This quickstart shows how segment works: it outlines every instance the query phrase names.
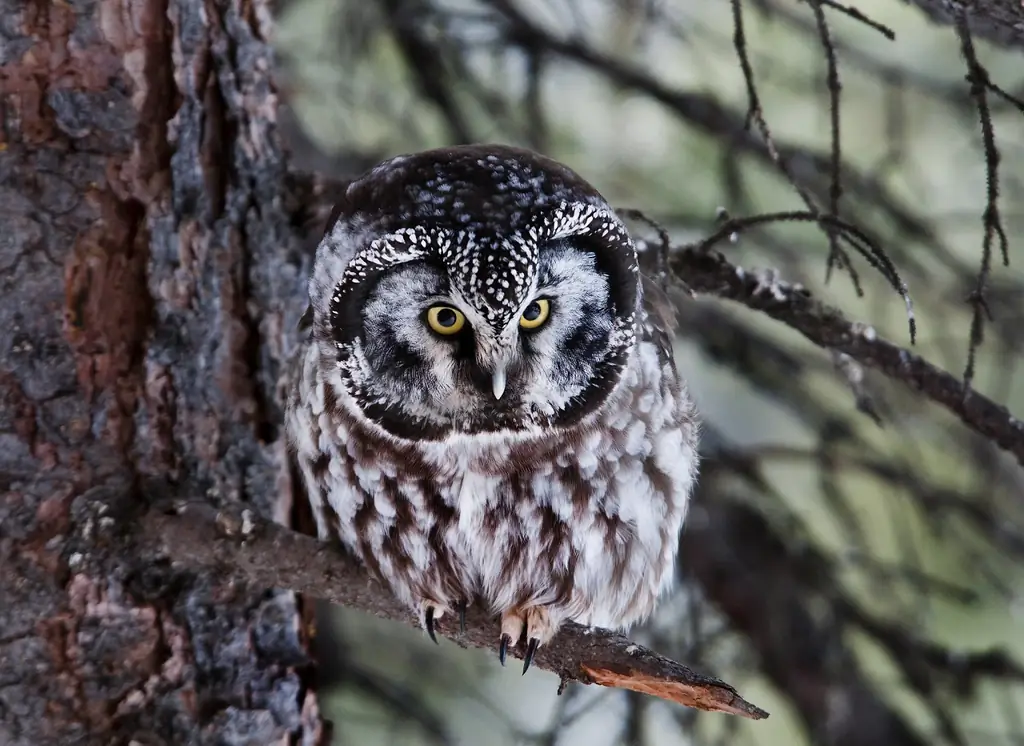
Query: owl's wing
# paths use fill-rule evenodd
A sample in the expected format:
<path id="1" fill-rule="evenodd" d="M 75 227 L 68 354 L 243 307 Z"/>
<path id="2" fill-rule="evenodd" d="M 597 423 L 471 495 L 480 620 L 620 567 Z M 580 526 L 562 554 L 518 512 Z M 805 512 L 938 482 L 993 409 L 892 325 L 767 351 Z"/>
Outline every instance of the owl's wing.
<path id="1" fill-rule="evenodd" d="M 352 179 L 345 179 L 330 182 L 319 199 L 314 202 L 315 206 L 300 213 L 300 222 L 299 229 L 302 236 L 305 251 L 312 257 L 325 234 L 331 230 L 339 218 L 345 206 L 345 193 Z M 311 337 L 313 325 L 313 307 L 309 304 L 297 323 L 297 330 L 303 340 Z M 326 203 L 333 206 L 328 214 L 323 208 Z"/>
<path id="2" fill-rule="evenodd" d="M 648 318 L 647 326 L 653 327 L 651 331 L 644 330 L 645 338 L 658 343 L 659 349 L 663 346 L 660 340 L 651 335 L 665 335 L 670 357 L 671 355 L 671 342 L 678 327 L 678 322 L 675 304 L 660 284 L 652 278 L 650 274 L 656 274 L 659 268 L 658 263 L 660 252 L 654 247 L 649 247 L 643 250 L 638 249 L 637 257 L 641 278 L 642 307 Z"/>
<path id="3" fill-rule="evenodd" d="M 641 273 L 641 283 L 643 298 L 643 307 L 655 325 L 671 336 L 675 334 L 678 327 L 677 315 L 674 303 L 669 296 L 657 282 L 645 274 Z"/>
<path id="4" fill-rule="evenodd" d="M 312 332 L 314 314 L 312 305 L 308 305 L 306 309 L 300 318 L 297 325 L 297 329 L 301 338 L 309 338 Z"/>
<path id="5" fill-rule="evenodd" d="M 645 274 L 641 273 L 641 286 L 643 309 L 646 313 L 646 317 L 641 324 L 642 339 L 653 343 L 657 348 L 660 360 L 669 362 L 675 371 L 675 364 L 673 350 L 673 342 L 678 326 L 677 316 L 674 303 L 660 285 Z"/>

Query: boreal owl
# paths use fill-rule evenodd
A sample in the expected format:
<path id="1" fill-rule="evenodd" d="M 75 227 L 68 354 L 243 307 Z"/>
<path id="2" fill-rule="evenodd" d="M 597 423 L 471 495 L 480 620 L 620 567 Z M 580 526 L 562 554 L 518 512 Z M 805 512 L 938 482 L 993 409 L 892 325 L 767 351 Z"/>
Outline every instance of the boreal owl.
<path id="1" fill-rule="evenodd" d="M 596 189 L 567 167 L 529 151 L 504 146 L 476 145 L 434 150 L 388 159 L 348 185 L 317 248 L 309 288 L 308 332 L 293 362 L 287 410 L 288 434 L 321 537 L 336 537 L 413 612 L 433 639 L 440 618 L 456 618 L 469 603 L 480 602 L 500 618 L 499 657 L 520 645 L 526 671 L 538 647 L 550 641 L 564 621 L 620 629 L 646 618 L 673 581 L 678 539 L 696 473 L 697 415 L 672 359 L 672 312 L 639 270 L 636 249 L 624 226 Z"/>

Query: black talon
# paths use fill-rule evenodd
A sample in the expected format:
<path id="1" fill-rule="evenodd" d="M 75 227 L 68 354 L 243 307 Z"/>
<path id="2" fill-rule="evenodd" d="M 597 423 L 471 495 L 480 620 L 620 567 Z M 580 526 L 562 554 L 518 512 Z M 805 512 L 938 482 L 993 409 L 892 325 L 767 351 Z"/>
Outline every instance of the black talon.
<path id="1" fill-rule="evenodd" d="M 466 631 L 466 623 L 467 601 L 461 601 L 458 606 L 460 635 L 465 635 Z"/>
<path id="2" fill-rule="evenodd" d="M 500 642 L 499 653 L 499 659 L 502 666 L 505 666 L 506 658 L 511 639 L 508 634 L 502 634 Z"/>
<path id="3" fill-rule="evenodd" d="M 527 650 L 524 658 L 523 675 L 525 675 L 531 664 L 535 654 L 539 646 L 539 640 L 536 638 L 531 638 L 529 641 Z"/>
<path id="4" fill-rule="evenodd" d="M 426 610 L 425 619 L 425 624 L 426 630 L 429 636 L 435 643 L 439 645 L 438 641 L 435 634 L 434 623 L 434 606 L 428 606 Z"/>

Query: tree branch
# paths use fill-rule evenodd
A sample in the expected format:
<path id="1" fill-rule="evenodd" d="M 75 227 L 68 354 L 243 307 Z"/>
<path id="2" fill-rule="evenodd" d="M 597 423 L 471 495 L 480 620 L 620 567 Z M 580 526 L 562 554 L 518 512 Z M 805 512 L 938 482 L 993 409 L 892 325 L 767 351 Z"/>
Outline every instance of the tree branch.
<path id="1" fill-rule="evenodd" d="M 736 301 L 786 324 L 820 347 L 845 353 L 861 364 L 878 370 L 893 379 L 901 381 L 952 412 L 966 425 L 1013 455 L 1024 465 L 1024 424 L 1010 413 L 1007 408 L 972 390 L 966 390 L 959 379 L 898 345 L 879 337 L 872 327 L 848 321 L 840 311 L 815 299 L 802 287 L 771 279 L 767 281 L 761 273 L 745 271 L 715 252 L 687 249 L 671 253 L 670 270 L 693 290 Z"/>
<path id="2" fill-rule="evenodd" d="M 907 0 L 908 4 L 915 5 L 935 23 L 947 25 L 955 25 L 959 16 L 966 10 L 970 10 L 970 26 L 972 34 L 998 45 L 1008 47 L 1024 47 L 1024 5 L 1017 0 L 974 0 L 970 2 L 963 0 Z"/>
<path id="3" fill-rule="evenodd" d="M 184 502 L 167 509 L 151 509 L 139 522 L 136 536 L 137 547 L 152 560 L 152 554 L 167 558 L 173 563 L 228 583 L 242 583 L 265 588 L 282 588 L 368 612 L 382 618 L 409 623 L 412 615 L 383 586 L 368 579 L 363 569 L 338 548 L 264 519 L 248 507 L 232 506 L 219 509 L 201 502 Z M 570 623 L 565 625 L 553 641 L 538 651 L 535 666 L 558 674 L 563 682 L 593 683 L 649 694 L 694 708 L 762 719 L 769 713 L 745 701 L 730 685 L 699 673 L 632 642 L 620 634 Z M 438 631 L 464 647 L 493 648 L 501 633 L 496 620 L 482 608 L 471 607 L 467 614 L 465 635 L 459 635 L 452 625 L 442 626 Z"/>

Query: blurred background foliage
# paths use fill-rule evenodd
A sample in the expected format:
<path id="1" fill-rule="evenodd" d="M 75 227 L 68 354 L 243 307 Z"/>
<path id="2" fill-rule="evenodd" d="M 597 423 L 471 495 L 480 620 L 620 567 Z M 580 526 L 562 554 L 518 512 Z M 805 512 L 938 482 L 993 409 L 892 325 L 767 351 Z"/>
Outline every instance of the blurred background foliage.
<path id="1" fill-rule="evenodd" d="M 341 610 L 324 611 L 320 623 L 323 707 L 335 722 L 335 743 L 611 744 L 1024 743 L 1024 482 L 1018 463 L 911 389 L 818 348 L 785 326 L 726 301 L 680 297 L 678 361 L 706 420 L 704 476 L 684 535 L 679 590 L 636 637 L 697 669 L 722 677 L 773 715 L 762 723 L 697 713 L 638 696 L 576 686 L 557 698 L 557 678 L 499 667 L 496 655 L 430 643 L 420 632 Z M 755 128 L 744 128 L 749 96 L 734 42 L 736 2 L 717 0 L 278 0 L 277 37 L 284 119 L 297 167 L 344 179 L 393 154 L 451 143 L 501 141 L 532 147 L 567 163 L 596 185 L 614 205 L 641 208 L 682 244 L 712 233 L 725 213 L 735 216 L 805 208 L 796 188 L 769 157 Z M 824 4 L 826 45 L 811 1 L 743 0 L 747 54 L 766 121 L 796 183 L 823 209 L 829 200 L 832 135 L 826 49 L 833 51 L 840 76 L 841 216 L 877 239 L 899 268 L 914 300 L 919 333 L 914 352 L 958 375 L 966 368 L 973 308 L 966 300 L 976 285 L 982 254 L 987 169 L 979 117 L 955 28 L 932 24 L 917 8 L 890 0 L 857 0 L 856 9 L 894 32 L 895 39 Z M 986 299 L 993 315 L 978 353 L 975 389 L 1024 413 L 1024 376 L 1018 375 L 1024 338 L 1024 276 L 1019 259 L 1024 230 L 1024 112 L 1006 98 L 987 96 L 999 154 L 1001 220 L 1011 243 L 1009 268 L 995 251 Z M 840 268 L 827 275 L 828 238 L 814 225 L 779 224 L 748 232 L 717 248 L 746 270 L 771 268 L 899 345 L 910 346 L 904 301 L 856 256 L 863 296 Z M 974 40 L 979 60 L 1002 90 L 1024 99 L 1024 54 Z M 692 572 L 694 558 L 721 556 L 714 572 Z M 720 528 L 746 515 L 740 534 Z"/>

